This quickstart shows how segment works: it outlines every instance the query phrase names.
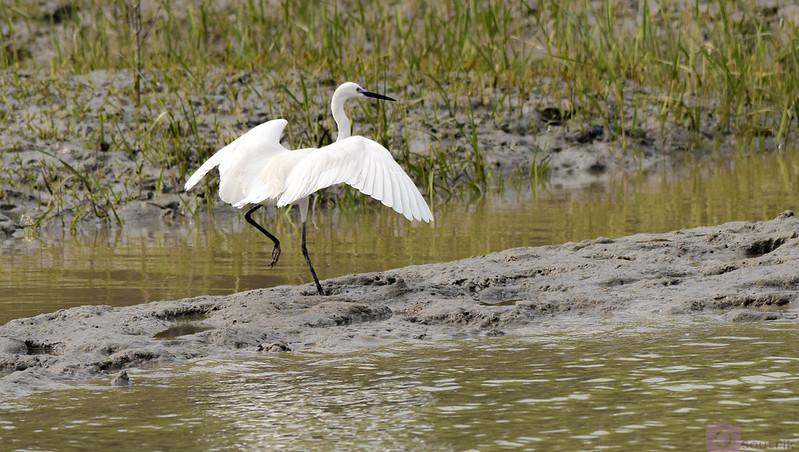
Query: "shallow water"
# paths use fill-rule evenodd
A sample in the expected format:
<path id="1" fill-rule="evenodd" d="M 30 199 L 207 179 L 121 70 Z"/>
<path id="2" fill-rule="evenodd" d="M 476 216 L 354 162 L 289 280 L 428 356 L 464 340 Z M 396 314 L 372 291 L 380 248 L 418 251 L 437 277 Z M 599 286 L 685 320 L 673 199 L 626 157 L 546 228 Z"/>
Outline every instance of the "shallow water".
<path id="1" fill-rule="evenodd" d="M 614 334 L 536 338 L 494 338 L 442 343 L 408 344 L 349 354 L 268 354 L 220 360 L 208 359 L 168 368 L 130 372 L 134 385 L 128 388 L 96 387 L 44 393 L 0 405 L 0 436 L 4 448 L 59 449 L 66 447 L 163 450 L 250 449 L 424 449 L 445 450 L 519 448 L 542 450 L 614 449 L 619 450 L 704 450 L 709 426 L 729 422 L 749 444 L 763 448 L 768 444 L 799 445 L 799 357 L 795 354 L 799 333 L 793 324 L 770 323 L 757 325 L 685 328 L 634 334 Z"/>
<path id="2" fill-rule="evenodd" d="M 432 225 L 411 224 L 378 203 L 371 202 L 368 209 L 321 210 L 313 214 L 314 227 L 309 232 L 309 249 L 321 279 L 349 273 L 381 270 L 417 263 L 440 262 L 514 247 L 561 243 L 600 236 L 620 236 L 642 231 L 653 232 L 739 220 L 763 220 L 799 206 L 799 151 L 761 154 L 697 162 L 676 172 L 665 166 L 654 176 L 628 175 L 580 192 L 565 192 L 544 188 L 535 192 L 512 188 L 471 201 L 456 201 L 435 208 L 436 222 Z M 157 224 L 142 228 L 127 227 L 120 232 L 99 231 L 60 239 L 33 239 L 0 247 L 0 324 L 12 319 L 88 303 L 122 305 L 204 294 L 224 294 L 255 288 L 311 281 L 299 250 L 299 230 L 286 214 L 260 219 L 283 240 L 283 253 L 277 268 L 267 269 L 272 244 L 233 212 L 191 223 L 176 225 Z"/>
<path id="3" fill-rule="evenodd" d="M 11 401 L 0 401 L 0 443 L 3 449 L 143 449 L 152 450 L 325 448 L 410 449 L 525 448 L 541 450 L 611 449 L 626 450 L 704 450 L 708 426 L 730 422 L 752 446 L 799 445 L 799 357 L 795 352 L 799 333 L 790 323 L 763 323 L 745 326 L 665 328 L 652 332 L 513 338 L 489 338 L 447 343 L 408 343 L 370 351 L 337 355 L 299 354 L 238 355 L 222 360 L 209 359 L 156 370 L 132 370 L 133 388 L 113 388 L 104 380 L 93 386 L 46 392 Z M 653 177 L 627 176 L 582 192 L 508 190 L 471 202 L 456 202 L 436 209 L 436 225 L 410 225 L 380 205 L 365 210 L 316 212 L 309 245 L 321 277 L 471 256 L 508 248 L 743 220 L 768 219 L 799 204 L 799 152 L 695 163 L 677 173 L 665 168 Z M 269 221 L 285 244 L 278 268 L 265 270 L 272 246 L 235 216 L 221 216 L 175 227 L 125 228 L 122 234 L 103 231 L 74 238 L 23 241 L 0 248 L 0 321 L 86 303 L 127 304 L 208 293 L 224 293 L 279 284 L 309 281 L 298 247 L 298 229 L 286 216 Z M 164 335 L 179 337 L 181 329 Z"/>

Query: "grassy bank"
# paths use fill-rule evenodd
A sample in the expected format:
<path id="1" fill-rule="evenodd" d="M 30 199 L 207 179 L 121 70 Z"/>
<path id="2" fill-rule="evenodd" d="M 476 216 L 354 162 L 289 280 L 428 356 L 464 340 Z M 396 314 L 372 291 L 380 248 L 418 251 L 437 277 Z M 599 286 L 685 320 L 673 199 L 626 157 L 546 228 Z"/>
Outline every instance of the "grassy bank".
<path id="1" fill-rule="evenodd" d="M 420 0 L 395 2 L 233 1 L 78 1 L 44 6 L 21 0 L 6 0 L 0 14 L 4 46 L 0 46 L 0 125 L 5 143 L 0 178 L 0 198 L 39 204 L 27 223 L 34 225 L 60 213 L 116 219 L 115 207 L 128 200 L 177 191 L 188 172 L 225 142 L 263 120 L 284 116 L 290 123 L 285 141 L 295 148 L 324 144 L 334 137 L 334 125 L 326 109 L 335 84 L 348 79 L 402 98 L 399 105 L 358 104 L 353 109 L 357 130 L 387 144 L 431 199 L 467 190 L 477 192 L 502 184 L 507 173 L 539 181 L 546 176 L 551 151 L 532 140 L 523 149 L 525 166 L 497 172 L 488 162 L 493 151 L 483 138 L 495 129 L 514 136 L 535 137 L 560 126 L 585 131 L 597 123 L 614 152 L 635 152 L 643 146 L 664 153 L 675 129 L 703 144 L 733 142 L 779 148 L 795 133 L 799 84 L 799 14 L 790 7 L 766 7 L 750 1 L 686 2 L 640 2 L 636 7 L 612 1 L 425 2 Z M 130 163 L 113 168 L 108 161 L 122 158 Z M 56 152 L 66 146 L 78 154 L 72 157 Z"/>

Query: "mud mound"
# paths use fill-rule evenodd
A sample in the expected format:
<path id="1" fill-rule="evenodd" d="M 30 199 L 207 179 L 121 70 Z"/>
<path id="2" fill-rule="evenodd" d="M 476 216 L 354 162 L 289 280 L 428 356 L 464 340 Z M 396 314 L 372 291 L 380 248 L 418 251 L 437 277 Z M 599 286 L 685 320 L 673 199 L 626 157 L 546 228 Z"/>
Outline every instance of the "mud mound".
<path id="1" fill-rule="evenodd" d="M 114 373 L 126 368 L 239 352 L 346 351 L 398 341 L 423 341 L 483 335 L 539 334 L 551 331 L 598 331 L 608 328 L 706 320 L 733 322 L 795 318 L 799 284 L 799 220 L 787 211 L 774 220 L 757 223 L 738 222 L 659 234 L 639 234 L 617 239 L 598 239 L 554 246 L 519 248 L 453 262 L 409 267 L 378 273 L 350 275 L 323 282 L 331 296 L 315 296 L 308 286 L 285 286 L 214 297 L 201 297 L 126 307 L 84 306 L 9 322 L 0 328 L 0 394 L 23 394 L 37 387 L 52 387 L 60 382 Z"/>

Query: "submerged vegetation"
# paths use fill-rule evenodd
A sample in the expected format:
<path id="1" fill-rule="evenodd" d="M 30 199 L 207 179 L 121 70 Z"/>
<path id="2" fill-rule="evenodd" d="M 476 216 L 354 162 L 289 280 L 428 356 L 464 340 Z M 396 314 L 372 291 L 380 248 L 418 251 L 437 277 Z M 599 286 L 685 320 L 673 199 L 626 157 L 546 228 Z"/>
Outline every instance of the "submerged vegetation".
<path id="1" fill-rule="evenodd" d="M 557 129 L 579 131 L 571 145 L 589 145 L 601 136 L 614 153 L 635 153 L 646 147 L 656 154 L 689 149 L 693 143 L 746 143 L 762 148 L 779 148 L 796 133 L 799 89 L 799 11 L 789 7 L 766 7 L 750 1 L 641 1 L 634 5 L 612 1 L 421 1 L 198 1 L 165 0 L 112 2 L 84 0 L 47 6 L 23 0 L 6 0 L 0 11 L 0 72 L 0 135 L 3 139 L 0 167 L 0 203 L 35 204 L 37 209 L 14 211 L 20 224 L 35 226 L 54 216 L 105 218 L 121 222 L 116 209 L 127 201 L 178 192 L 188 172 L 227 141 L 264 120 L 282 117 L 290 121 L 285 141 L 293 147 L 320 146 L 336 135 L 327 108 L 332 89 L 341 81 L 353 80 L 401 99 L 399 105 L 353 105 L 356 133 L 368 134 L 387 145 L 429 198 L 445 198 L 466 190 L 480 193 L 514 176 L 540 183 L 553 168 L 551 157 L 561 146 L 547 147 L 538 137 Z M 347 189 L 330 195 L 347 203 L 357 199 Z M 508 147 L 516 157 L 503 160 L 496 151 Z"/>

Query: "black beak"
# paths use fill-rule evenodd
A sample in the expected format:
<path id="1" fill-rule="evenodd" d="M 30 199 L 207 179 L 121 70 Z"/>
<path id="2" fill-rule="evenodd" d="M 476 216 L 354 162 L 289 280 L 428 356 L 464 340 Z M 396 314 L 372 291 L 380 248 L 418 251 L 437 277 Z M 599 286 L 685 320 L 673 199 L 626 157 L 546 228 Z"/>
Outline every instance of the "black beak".
<path id="1" fill-rule="evenodd" d="M 361 90 L 360 93 L 367 97 L 373 98 L 375 99 L 391 101 L 396 101 L 396 99 L 380 94 L 363 90 Z"/>

